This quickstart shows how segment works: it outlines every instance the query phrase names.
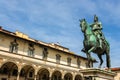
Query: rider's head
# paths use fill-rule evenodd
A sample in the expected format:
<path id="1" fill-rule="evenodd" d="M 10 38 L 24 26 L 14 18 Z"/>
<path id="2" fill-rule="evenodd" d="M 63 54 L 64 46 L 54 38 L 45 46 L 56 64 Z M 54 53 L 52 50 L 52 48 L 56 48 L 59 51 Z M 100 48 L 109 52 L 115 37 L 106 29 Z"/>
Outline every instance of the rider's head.
<path id="1" fill-rule="evenodd" d="M 98 18 L 95 14 L 94 17 L 94 22 L 98 22 Z"/>

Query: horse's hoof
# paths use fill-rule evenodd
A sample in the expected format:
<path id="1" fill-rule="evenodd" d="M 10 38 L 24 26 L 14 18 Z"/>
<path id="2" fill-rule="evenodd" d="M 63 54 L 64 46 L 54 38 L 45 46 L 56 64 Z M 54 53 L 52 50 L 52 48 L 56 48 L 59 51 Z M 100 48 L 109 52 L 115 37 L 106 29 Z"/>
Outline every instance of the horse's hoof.
<path id="1" fill-rule="evenodd" d="M 111 72 L 111 69 L 109 67 L 108 71 Z"/>

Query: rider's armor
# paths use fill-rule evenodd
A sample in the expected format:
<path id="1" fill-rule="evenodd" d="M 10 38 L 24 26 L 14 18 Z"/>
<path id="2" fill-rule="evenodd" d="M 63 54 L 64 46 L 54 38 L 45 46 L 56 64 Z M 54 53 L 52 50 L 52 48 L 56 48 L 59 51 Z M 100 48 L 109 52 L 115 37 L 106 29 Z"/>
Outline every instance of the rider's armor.
<path id="1" fill-rule="evenodd" d="M 98 18 L 95 14 L 94 19 L 94 23 L 91 25 L 90 25 L 92 29 L 92 30 L 97 38 L 99 43 L 99 47 L 102 48 L 102 41 L 104 38 L 103 34 L 101 30 L 102 30 L 102 25 L 99 21 L 98 23 Z"/>

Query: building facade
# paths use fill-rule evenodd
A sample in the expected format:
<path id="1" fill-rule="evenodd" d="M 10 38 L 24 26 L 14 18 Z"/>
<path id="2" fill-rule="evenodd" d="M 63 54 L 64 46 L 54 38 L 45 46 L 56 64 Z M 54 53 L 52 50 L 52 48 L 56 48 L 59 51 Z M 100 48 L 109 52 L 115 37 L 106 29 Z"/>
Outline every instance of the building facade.
<path id="1" fill-rule="evenodd" d="M 47 43 L 33 39 L 26 35 L 20 32 L 12 32 L 2 29 L 2 27 L 0 27 L 0 80 L 83 80 L 83 76 L 81 72 L 79 70 L 88 68 L 87 67 L 87 59 L 79 55 L 72 53 L 74 52 L 69 51 L 69 49 L 62 46 L 58 44 L 51 43 Z"/>
<path id="2" fill-rule="evenodd" d="M 112 71 L 116 73 L 116 77 L 115 75 L 114 80 L 120 80 L 120 67 L 116 67 L 118 68 L 111 68 Z"/>

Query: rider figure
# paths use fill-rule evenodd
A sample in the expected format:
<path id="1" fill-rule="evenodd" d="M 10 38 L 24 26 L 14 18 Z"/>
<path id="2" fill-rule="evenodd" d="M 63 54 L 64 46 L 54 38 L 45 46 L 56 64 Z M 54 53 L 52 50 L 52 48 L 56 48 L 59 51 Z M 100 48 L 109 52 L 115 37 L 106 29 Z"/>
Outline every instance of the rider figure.
<path id="1" fill-rule="evenodd" d="M 98 22 L 98 18 L 95 14 L 94 17 L 94 23 L 89 26 L 91 27 L 93 32 L 97 38 L 99 42 L 99 47 L 102 48 L 102 40 L 104 40 L 104 36 L 101 30 L 102 30 L 102 26 L 101 22 Z"/>

